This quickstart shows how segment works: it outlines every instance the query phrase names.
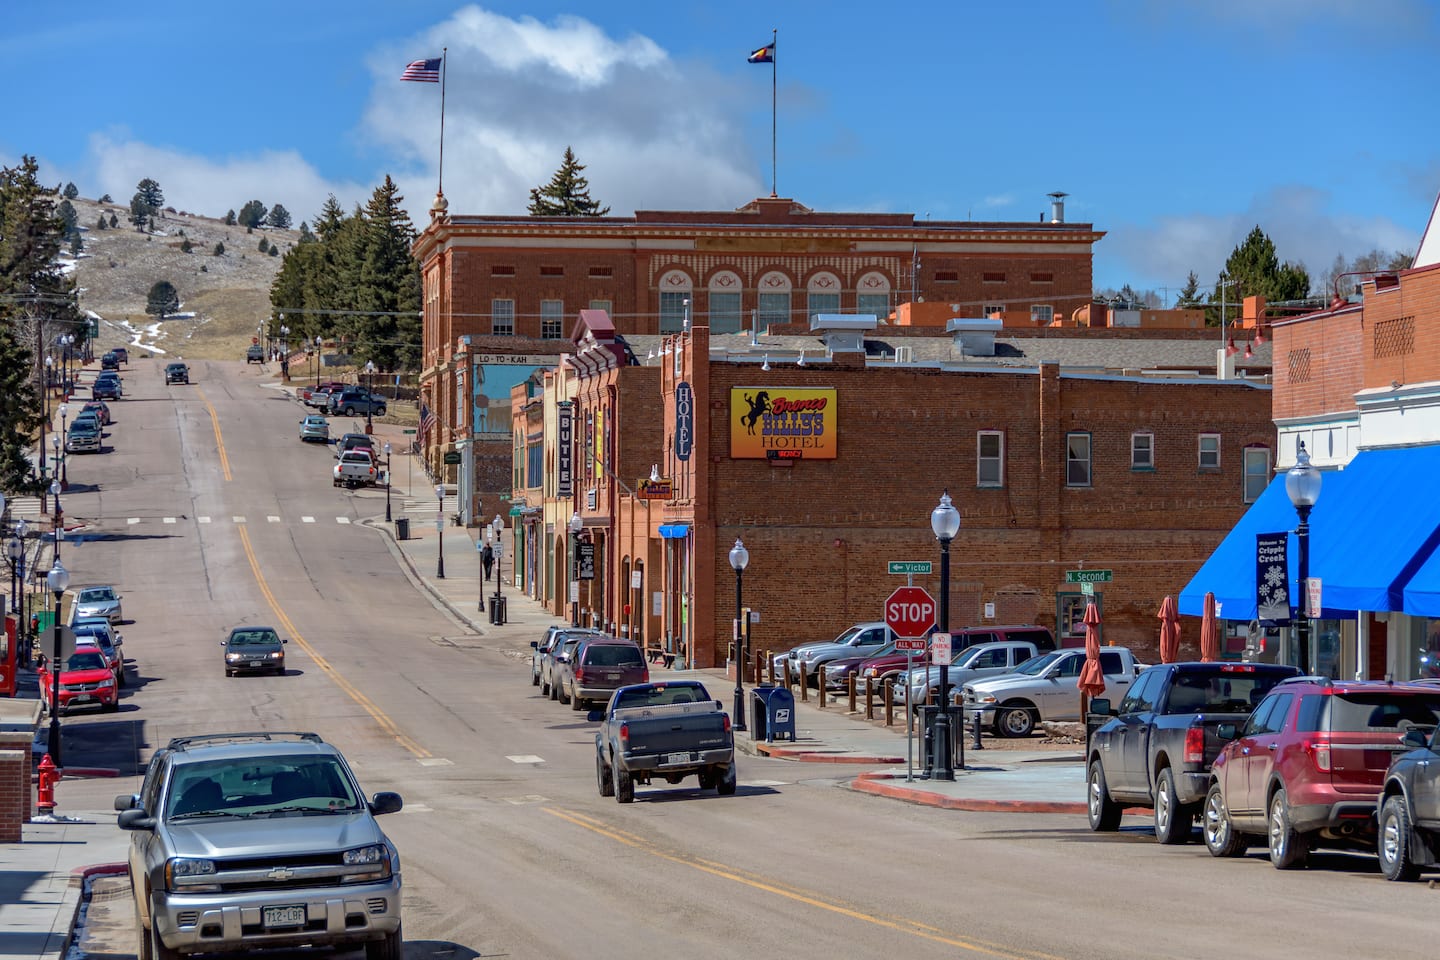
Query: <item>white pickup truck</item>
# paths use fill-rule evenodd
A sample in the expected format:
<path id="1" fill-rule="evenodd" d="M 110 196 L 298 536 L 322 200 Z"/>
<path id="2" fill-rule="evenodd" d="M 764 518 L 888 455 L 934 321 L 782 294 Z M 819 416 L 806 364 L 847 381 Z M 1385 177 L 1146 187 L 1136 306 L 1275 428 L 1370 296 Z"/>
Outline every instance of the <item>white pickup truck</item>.
<path id="1" fill-rule="evenodd" d="M 373 486 L 377 481 L 377 472 L 370 452 L 356 449 L 341 453 L 338 462 L 333 469 L 333 485 L 337 487 L 344 485 L 348 487 Z"/>
<path id="2" fill-rule="evenodd" d="M 963 686 L 963 703 L 967 723 L 973 723 L 977 715 L 984 726 L 992 727 L 998 735 L 1015 738 L 1029 736 L 1040 721 L 1078 721 L 1082 719 L 1078 681 L 1086 657 L 1083 649 L 1072 648 L 1054 651 L 1028 661 L 1013 673 L 967 683 Z M 1100 660 L 1107 696 L 1117 700 L 1123 697 L 1140 670 L 1131 651 L 1123 647 L 1103 647 Z"/>

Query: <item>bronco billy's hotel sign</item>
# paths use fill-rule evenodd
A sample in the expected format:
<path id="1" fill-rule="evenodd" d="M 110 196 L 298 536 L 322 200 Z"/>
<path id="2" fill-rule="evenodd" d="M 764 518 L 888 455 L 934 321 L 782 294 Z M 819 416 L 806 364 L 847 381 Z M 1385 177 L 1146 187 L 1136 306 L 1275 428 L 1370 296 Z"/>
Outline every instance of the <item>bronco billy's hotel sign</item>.
<path id="1" fill-rule="evenodd" d="M 731 457 L 738 459 L 835 459 L 837 455 L 837 415 L 836 392 L 835 388 L 737 387 L 731 389 L 730 412 Z"/>

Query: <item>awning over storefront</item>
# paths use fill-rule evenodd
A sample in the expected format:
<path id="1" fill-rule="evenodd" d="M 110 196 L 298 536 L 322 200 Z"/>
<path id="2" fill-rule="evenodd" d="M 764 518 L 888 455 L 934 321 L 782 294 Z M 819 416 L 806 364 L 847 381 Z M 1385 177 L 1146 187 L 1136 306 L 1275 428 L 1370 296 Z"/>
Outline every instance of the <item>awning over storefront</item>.
<path id="1" fill-rule="evenodd" d="M 689 528 L 689 524 L 664 524 L 659 526 L 659 531 L 662 538 L 667 539 L 683 539 L 688 536 Z"/>
<path id="2" fill-rule="evenodd" d="M 1256 618 L 1256 534 L 1293 531 L 1298 524 L 1297 514 L 1287 495 L 1283 475 L 1275 478 L 1219 545 L 1181 593 L 1179 597 L 1179 613 L 1200 617 L 1203 613 L 1205 592 L 1213 591 L 1221 608 L 1220 616 L 1227 620 L 1248 620 Z M 1294 579 L 1296 554 L 1292 536 L 1289 554 L 1291 583 Z M 1322 501 L 1329 490 L 1322 488 Z"/>
<path id="3" fill-rule="evenodd" d="M 1440 548 L 1431 553 L 1429 559 L 1422 564 L 1403 590 L 1404 613 L 1419 617 L 1440 618 Z"/>

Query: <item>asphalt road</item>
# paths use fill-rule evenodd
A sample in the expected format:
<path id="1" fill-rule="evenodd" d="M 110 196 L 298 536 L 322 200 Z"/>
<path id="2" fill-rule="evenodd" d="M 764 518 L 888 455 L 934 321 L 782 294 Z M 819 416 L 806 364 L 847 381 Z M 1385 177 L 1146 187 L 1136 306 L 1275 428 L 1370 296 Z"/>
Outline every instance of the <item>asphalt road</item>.
<path id="1" fill-rule="evenodd" d="M 136 360 L 125 372 L 126 399 L 116 402 L 105 454 L 70 458 L 66 515 L 87 522 L 79 542 L 66 542 L 63 559 L 76 584 L 113 582 L 121 588 L 129 623 L 122 628 L 132 677 L 118 714 L 66 717 L 67 764 L 119 766 L 123 779 L 65 784 L 70 808 L 104 809 L 113 793 L 130 791 L 149 752 L 172 736 L 224 730 L 314 730 L 341 746 L 368 790 L 398 789 L 407 809 L 383 820 L 404 860 L 406 954 L 411 957 L 747 957 L 1080 958 L 1429 956 L 1436 894 L 1425 884 L 1387 884 L 1370 858 L 1320 854 L 1313 869 L 1282 875 L 1257 853 L 1238 863 L 1212 860 L 1201 845 L 1163 850 L 1138 822 L 1117 835 L 1096 837 L 1077 816 L 964 813 L 917 807 L 849 792 L 846 768 L 741 757 L 738 795 L 725 799 L 687 785 L 639 791 L 631 807 L 598 798 L 593 771 L 592 724 L 528 685 L 528 636 L 502 628 L 470 635 L 414 588 L 378 531 L 357 521 L 383 513 L 383 495 L 333 489 L 330 451 L 295 439 L 302 408 L 269 386 L 262 370 L 240 363 L 194 362 L 191 386 L 165 386 L 158 361 Z M 223 677 L 220 641 L 230 626 L 272 624 L 290 639 L 285 677 Z"/>

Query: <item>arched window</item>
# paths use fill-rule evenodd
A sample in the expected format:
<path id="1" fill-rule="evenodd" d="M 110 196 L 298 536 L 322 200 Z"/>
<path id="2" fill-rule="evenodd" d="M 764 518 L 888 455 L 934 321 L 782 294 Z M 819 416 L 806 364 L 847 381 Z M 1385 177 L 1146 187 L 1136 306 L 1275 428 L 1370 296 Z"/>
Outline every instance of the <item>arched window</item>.
<path id="1" fill-rule="evenodd" d="M 758 319 L 760 328 L 766 330 L 772 325 L 789 323 L 791 319 L 791 301 L 792 283 L 788 276 L 778 271 L 772 271 L 761 276 L 757 282 L 758 298 Z"/>
<path id="2" fill-rule="evenodd" d="M 659 329 L 661 333 L 682 332 L 685 328 L 692 297 L 693 280 L 684 270 L 673 269 L 662 275 L 659 281 L 660 304 Z"/>
<path id="3" fill-rule="evenodd" d="M 888 278 L 879 272 L 871 271 L 861 276 L 857 282 L 857 313 L 863 315 L 873 315 L 882 321 L 887 318 L 891 310 L 891 284 Z"/>
<path id="4" fill-rule="evenodd" d="M 821 271 L 813 275 L 807 283 L 807 317 L 812 319 L 818 314 L 835 314 L 841 311 L 841 282 L 835 274 Z"/>
<path id="5" fill-rule="evenodd" d="M 708 285 L 708 324 L 712 334 L 731 333 L 739 332 L 742 328 L 742 294 L 743 284 L 740 278 L 734 271 L 722 270 L 714 274 L 710 279 Z"/>

